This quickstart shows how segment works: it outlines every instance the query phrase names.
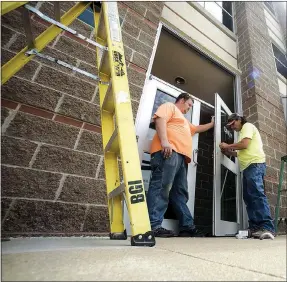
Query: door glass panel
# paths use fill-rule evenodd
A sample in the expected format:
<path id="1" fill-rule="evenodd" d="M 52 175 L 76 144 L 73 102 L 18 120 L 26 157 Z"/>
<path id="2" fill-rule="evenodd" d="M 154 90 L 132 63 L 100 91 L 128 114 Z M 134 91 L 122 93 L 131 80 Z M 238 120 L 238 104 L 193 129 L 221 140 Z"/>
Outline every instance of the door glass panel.
<path id="1" fill-rule="evenodd" d="M 221 165 L 221 220 L 232 222 L 236 222 L 237 220 L 236 199 L 236 182 L 237 176 L 231 171 L 227 168 L 225 166 Z"/>
<path id="2" fill-rule="evenodd" d="M 158 107 L 164 103 L 169 102 L 174 103 L 176 99 L 176 98 L 158 89 L 157 90 L 156 95 L 153 108 L 151 117 L 152 117 L 158 108 Z"/>
<path id="3" fill-rule="evenodd" d="M 158 89 L 157 90 L 157 91 L 154 104 L 153 107 L 151 118 L 151 120 L 153 116 L 159 107 L 160 106 L 166 102 L 175 103 L 176 99 L 176 98 Z M 192 109 L 189 112 L 184 115 L 190 122 L 191 119 Z M 150 127 L 151 129 L 155 129 L 155 126 L 153 122 L 151 122 Z M 150 134 L 148 135 L 154 137 L 155 132 L 152 133 L 154 134 Z"/>
<path id="4" fill-rule="evenodd" d="M 221 114 L 221 142 L 228 143 L 226 144 L 231 144 L 235 143 L 234 138 L 234 131 L 227 129 L 226 125 L 228 122 L 228 114 L 222 111 Z M 228 156 L 234 163 L 235 161 L 235 157 L 233 157 Z"/>
<path id="5" fill-rule="evenodd" d="M 239 172 L 238 163 L 236 157 L 228 158 L 221 153 L 219 146 L 221 142 L 224 142 L 230 144 L 237 141 L 237 133 L 227 129 L 226 127 L 228 116 L 232 113 L 217 93 L 215 95 L 215 118 L 216 122 L 215 131 L 216 136 L 214 144 L 215 144 L 215 157 L 214 161 L 215 167 L 214 176 L 215 174 L 214 183 L 214 217 L 213 234 L 216 236 L 224 236 L 234 234 L 238 232 L 239 224 L 239 211 L 238 200 L 239 192 L 238 194 Z"/>
<path id="6" fill-rule="evenodd" d="M 150 143 L 153 138 L 155 134 L 155 125 L 153 121 L 152 123 L 152 118 L 154 114 L 157 110 L 159 106 L 167 102 L 175 103 L 176 98 L 158 89 L 157 90 L 156 95 L 153 107 L 152 113 L 150 119 L 150 123 L 147 138 L 149 141 Z"/>

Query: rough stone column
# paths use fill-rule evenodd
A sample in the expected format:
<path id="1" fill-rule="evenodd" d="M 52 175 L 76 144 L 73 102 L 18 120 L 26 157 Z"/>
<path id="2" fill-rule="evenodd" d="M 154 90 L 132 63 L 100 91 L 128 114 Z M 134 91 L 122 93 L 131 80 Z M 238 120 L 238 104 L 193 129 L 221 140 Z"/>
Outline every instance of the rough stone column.
<path id="1" fill-rule="evenodd" d="M 244 113 L 247 117 L 249 121 L 255 124 L 259 130 L 263 140 L 265 152 L 267 156 L 267 174 L 265 178 L 265 190 L 268 197 L 273 216 L 275 209 L 280 167 L 280 158 L 286 154 L 286 127 L 282 103 L 280 96 L 277 78 L 277 73 L 272 50 L 272 43 L 268 31 L 264 11 L 264 6 L 263 2 L 235 2 L 236 17 L 235 20 L 237 28 L 238 44 L 238 63 L 239 67 L 242 72 L 241 81 L 241 89 Z M 282 195 L 280 215 L 286 217 L 287 208 L 286 192 Z M 286 181 L 283 188 L 286 189 Z"/>

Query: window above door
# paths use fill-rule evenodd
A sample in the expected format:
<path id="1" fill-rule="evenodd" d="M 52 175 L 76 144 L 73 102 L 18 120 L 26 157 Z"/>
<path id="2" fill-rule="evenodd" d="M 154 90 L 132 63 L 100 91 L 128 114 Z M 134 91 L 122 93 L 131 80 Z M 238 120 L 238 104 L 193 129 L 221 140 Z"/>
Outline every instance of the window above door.
<path id="1" fill-rule="evenodd" d="M 232 32 L 234 31 L 234 22 L 233 15 L 232 2 L 226 1 L 212 1 L 208 2 L 204 1 L 196 1 L 204 8 L 214 17 Z"/>

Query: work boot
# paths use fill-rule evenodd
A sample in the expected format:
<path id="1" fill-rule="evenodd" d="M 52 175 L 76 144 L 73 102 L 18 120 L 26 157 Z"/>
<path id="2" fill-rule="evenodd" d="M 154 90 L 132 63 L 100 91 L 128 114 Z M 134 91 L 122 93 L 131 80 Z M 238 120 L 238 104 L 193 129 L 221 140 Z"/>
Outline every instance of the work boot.
<path id="1" fill-rule="evenodd" d="M 154 236 L 157 237 L 167 238 L 171 237 L 175 237 L 175 233 L 173 231 L 166 229 L 162 227 L 160 227 L 154 230 L 153 231 Z"/>
<path id="2" fill-rule="evenodd" d="M 179 237 L 206 237 L 206 232 L 203 232 L 203 231 L 196 228 L 193 229 L 183 230 L 179 232 L 178 238 Z"/>
<path id="3" fill-rule="evenodd" d="M 276 235 L 272 232 L 268 230 L 262 230 L 262 232 L 259 238 L 261 240 L 265 239 L 269 239 L 274 240 L 275 236 Z"/>
<path id="4" fill-rule="evenodd" d="M 263 240 L 264 239 L 270 239 L 274 240 L 275 235 L 274 233 L 270 231 L 265 229 L 262 229 L 257 231 L 253 233 L 252 232 L 252 237 L 253 237 L 257 239 Z"/>

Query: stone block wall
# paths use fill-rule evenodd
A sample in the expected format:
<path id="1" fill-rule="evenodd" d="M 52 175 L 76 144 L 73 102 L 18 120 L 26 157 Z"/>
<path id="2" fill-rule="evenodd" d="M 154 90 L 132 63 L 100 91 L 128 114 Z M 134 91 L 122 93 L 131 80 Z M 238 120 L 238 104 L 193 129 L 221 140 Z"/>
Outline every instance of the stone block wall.
<path id="1" fill-rule="evenodd" d="M 45 60 L 36 57 L 1 87 L 2 163 L 1 170 L 2 198 L 1 203 L 2 237 L 16 236 L 59 235 L 107 234 L 109 230 L 101 135 L 100 113 L 98 87 L 95 81 L 71 70 Z M 142 91 L 163 4 L 162 2 L 118 2 L 129 81 L 134 117 L 135 118 Z M 97 75 L 95 50 L 93 46 L 72 36 L 68 32 L 63 32 L 44 49 L 43 53 L 62 60 Z M 1 17 L 1 60 L 2 66 L 26 45 L 25 36 L 21 19 L 20 8 Z M 94 33 L 92 27 L 77 19 L 69 26 L 85 36 L 92 38 Z M 49 26 L 34 14 L 31 19 L 33 31 L 35 37 L 41 33 Z M 46 15 L 53 17 L 53 2 L 29 2 Z M 60 2 L 61 14 L 70 9 L 76 2 Z"/>
<path id="2" fill-rule="evenodd" d="M 280 163 L 281 157 L 287 154 L 287 130 L 284 118 L 283 106 L 281 101 L 277 79 L 277 73 L 272 50 L 272 42 L 268 32 L 264 11 L 264 6 L 263 2 L 235 2 L 235 7 L 236 13 L 235 20 L 237 28 L 238 44 L 238 61 L 239 67 L 242 72 L 241 79 L 241 88 L 244 114 L 247 116 L 248 120 L 256 125 L 260 132 L 264 145 L 264 150 L 267 156 L 267 173 L 265 179 L 265 191 L 268 197 L 272 213 L 274 215 L 277 197 L 277 193 L 279 177 Z M 287 195 L 285 190 L 282 195 L 280 203 L 280 216 L 286 218 L 287 210 Z M 285 169 L 284 179 L 287 180 L 287 172 Z M 282 188 L 286 190 L 286 182 L 285 180 Z"/>

